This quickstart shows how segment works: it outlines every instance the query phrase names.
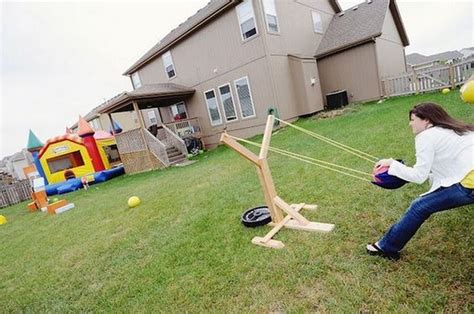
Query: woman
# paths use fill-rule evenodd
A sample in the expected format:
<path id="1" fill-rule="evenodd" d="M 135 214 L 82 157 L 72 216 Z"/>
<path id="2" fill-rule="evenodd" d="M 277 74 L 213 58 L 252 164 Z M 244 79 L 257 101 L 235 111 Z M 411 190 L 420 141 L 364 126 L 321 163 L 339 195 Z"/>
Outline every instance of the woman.
<path id="1" fill-rule="evenodd" d="M 402 218 L 388 230 L 386 234 L 377 242 L 367 245 L 367 252 L 372 255 L 376 255 L 395 260 L 400 259 L 400 252 L 407 243 L 430 215 L 442 211 L 474 203 L 474 126 L 454 119 L 439 105 L 432 103 L 422 103 L 415 106 L 409 113 L 409 124 L 415 136 L 416 158 L 416 163 L 413 168 L 392 159 L 383 159 L 376 163 L 376 167 L 389 166 L 388 174 L 393 175 L 410 182 L 421 184 L 429 178 L 431 183 L 430 190 L 414 200 Z"/>

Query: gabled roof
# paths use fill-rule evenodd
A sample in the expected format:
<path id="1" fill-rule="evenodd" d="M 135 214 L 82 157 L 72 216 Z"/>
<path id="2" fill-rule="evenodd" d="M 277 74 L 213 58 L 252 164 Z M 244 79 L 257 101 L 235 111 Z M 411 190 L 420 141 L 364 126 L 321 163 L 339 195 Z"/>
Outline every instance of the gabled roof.
<path id="1" fill-rule="evenodd" d="M 118 97 L 109 102 L 106 106 L 103 107 L 98 110 L 98 113 L 110 113 L 119 108 L 123 105 L 131 102 L 135 100 L 141 100 L 164 97 L 187 95 L 192 95 L 195 91 L 194 89 L 184 86 L 172 83 L 162 83 L 158 84 L 154 84 L 144 85 L 130 92 L 124 92 Z"/>
<path id="2" fill-rule="evenodd" d="M 130 75 L 144 65 L 160 55 L 170 49 L 170 47 L 194 32 L 224 12 L 229 8 L 239 4 L 243 0 L 211 0 L 206 6 L 196 12 L 196 13 L 170 32 L 153 47 L 148 51 L 137 61 L 122 74 L 125 75 Z M 341 10 L 337 0 L 328 0 L 335 12 L 340 12 Z"/>
<path id="3" fill-rule="evenodd" d="M 89 122 L 95 118 L 99 117 L 99 111 L 103 108 L 109 105 L 109 104 L 117 99 L 122 96 L 126 92 L 123 92 L 119 94 L 106 101 L 95 107 L 83 117 L 87 122 Z M 78 127 L 78 123 L 76 121 L 71 127 L 71 129 L 75 129 Z"/>
<path id="4" fill-rule="evenodd" d="M 329 25 L 327 30 L 316 52 L 316 57 L 321 58 L 367 42 L 372 41 L 377 37 L 382 35 L 382 31 L 386 15 L 391 11 L 404 46 L 409 44 L 408 40 L 395 0 L 374 0 L 361 3 L 350 8 L 338 14 L 335 14 Z"/>
<path id="5" fill-rule="evenodd" d="M 150 61 L 155 57 L 165 52 L 165 50 L 169 49 L 171 45 L 190 34 L 198 28 L 203 26 L 213 18 L 226 9 L 241 2 L 243 0 L 211 0 L 206 6 L 199 10 L 176 28 L 169 33 L 147 52 L 128 69 L 127 69 L 123 75 L 128 75 L 134 72 L 146 63 Z"/>

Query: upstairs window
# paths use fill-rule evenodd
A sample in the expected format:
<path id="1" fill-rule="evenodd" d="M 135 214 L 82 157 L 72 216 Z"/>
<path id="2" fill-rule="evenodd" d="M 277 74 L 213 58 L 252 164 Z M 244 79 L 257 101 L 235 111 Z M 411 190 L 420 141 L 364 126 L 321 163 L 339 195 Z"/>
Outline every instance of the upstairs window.
<path id="1" fill-rule="evenodd" d="M 250 89 L 249 81 L 247 77 L 243 77 L 235 81 L 234 82 L 237 93 L 238 100 L 240 105 L 241 113 L 243 119 L 253 117 L 255 116 L 255 111 L 251 94 Z"/>
<path id="2" fill-rule="evenodd" d="M 317 11 L 312 11 L 312 15 L 313 25 L 314 32 L 323 34 L 323 30 L 322 19 L 320 13 L 316 12 Z"/>
<path id="3" fill-rule="evenodd" d="M 236 7 L 237 14 L 241 32 L 242 40 L 246 40 L 252 37 L 257 34 L 257 31 L 255 17 L 251 0 L 245 0 Z"/>
<path id="4" fill-rule="evenodd" d="M 131 77 L 132 79 L 132 84 L 134 89 L 136 89 L 142 86 L 140 78 L 138 72 L 134 72 Z"/>
<path id="5" fill-rule="evenodd" d="M 279 31 L 277 16 L 275 5 L 275 0 L 263 0 L 263 5 L 266 23 L 268 32 L 273 33 L 278 33 Z"/>
<path id="6" fill-rule="evenodd" d="M 231 88 L 229 84 L 221 85 L 218 89 L 220 96 L 221 101 L 224 111 L 224 115 L 227 123 L 228 122 L 236 120 L 237 120 L 237 116 L 233 99 L 231 91 Z"/>
<path id="7" fill-rule="evenodd" d="M 162 57 L 163 58 L 163 62 L 166 74 L 167 74 L 167 77 L 171 79 L 172 78 L 176 76 L 175 70 L 173 62 L 170 51 L 165 52 Z"/>
<path id="8" fill-rule="evenodd" d="M 222 124 L 222 121 L 218 106 L 217 100 L 214 89 L 204 92 L 206 104 L 207 106 L 210 119 L 211 125 L 214 126 L 221 124 Z"/>

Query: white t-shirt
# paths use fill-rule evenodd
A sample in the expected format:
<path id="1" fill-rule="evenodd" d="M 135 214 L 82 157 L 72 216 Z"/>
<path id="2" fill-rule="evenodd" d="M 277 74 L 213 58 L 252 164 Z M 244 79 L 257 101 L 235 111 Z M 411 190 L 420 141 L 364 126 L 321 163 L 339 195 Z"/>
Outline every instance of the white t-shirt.
<path id="1" fill-rule="evenodd" d="M 461 136 L 457 134 L 452 130 L 439 127 L 431 127 L 417 134 L 415 138 L 416 158 L 416 164 L 412 167 L 406 166 L 399 162 L 394 160 L 389 169 L 388 173 L 410 182 L 422 184 L 429 176 L 432 182 L 429 191 L 423 194 L 427 194 L 441 187 L 448 187 L 461 181 L 470 171 L 474 169 L 474 132 L 468 132 Z"/>

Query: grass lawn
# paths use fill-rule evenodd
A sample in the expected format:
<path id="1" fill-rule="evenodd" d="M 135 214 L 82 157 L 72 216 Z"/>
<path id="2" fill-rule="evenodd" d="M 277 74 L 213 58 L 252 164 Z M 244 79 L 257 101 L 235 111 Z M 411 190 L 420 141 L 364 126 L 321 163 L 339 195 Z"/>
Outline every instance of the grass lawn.
<path id="1" fill-rule="evenodd" d="M 253 236 L 264 236 L 270 227 L 249 229 L 240 224 L 240 216 L 244 210 L 265 203 L 254 166 L 232 150 L 222 146 L 200 156 L 197 162 L 189 166 L 122 177 L 64 196 L 77 207 L 60 215 L 27 212 L 26 203 L 0 209 L 0 213 L 8 218 L 8 224 L 0 226 L 0 310 L 6 312 L 124 311 L 131 312 L 169 311 L 174 312 L 266 312 L 270 311 L 307 312 L 351 312 L 366 311 L 389 312 L 470 312 L 474 311 L 473 280 L 473 207 L 464 207 L 432 216 L 407 246 L 399 263 L 365 255 L 365 244 L 378 238 L 405 210 L 413 198 L 428 189 L 428 185 L 409 184 L 398 190 L 390 191 L 307 164 L 270 153 L 269 161 L 278 194 L 289 203 L 318 203 L 318 211 L 304 213 L 309 220 L 336 224 L 333 233 L 321 234 L 284 229 L 275 236 L 287 246 L 281 250 L 273 250 L 250 244 Z M 372 103 L 350 106 L 345 114 L 329 119 L 301 118 L 296 124 L 377 156 L 404 158 L 410 166 L 414 161 L 414 140 L 408 125 L 408 112 L 414 103 L 432 100 L 441 104 L 455 117 L 474 124 L 474 107 L 461 102 L 458 90 L 445 95 L 437 93 L 391 99 L 380 104 Z M 371 164 L 290 128 L 283 128 L 273 136 L 271 145 L 365 171 L 371 172 Z M 127 209 L 127 198 L 138 195 L 143 203 L 135 209 Z M 251 139 L 260 142 L 261 135 Z"/>

